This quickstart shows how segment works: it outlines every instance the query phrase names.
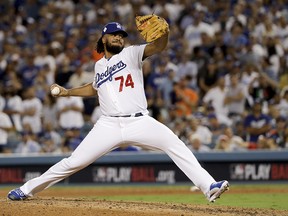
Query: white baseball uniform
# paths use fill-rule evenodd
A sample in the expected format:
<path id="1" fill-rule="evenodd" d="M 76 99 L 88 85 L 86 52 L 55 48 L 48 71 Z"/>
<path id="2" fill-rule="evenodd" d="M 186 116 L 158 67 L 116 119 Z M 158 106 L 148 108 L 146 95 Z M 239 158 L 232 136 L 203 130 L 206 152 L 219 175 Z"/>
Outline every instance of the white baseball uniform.
<path id="1" fill-rule="evenodd" d="M 95 76 L 93 84 L 98 93 L 101 110 L 103 114 L 85 138 L 71 156 L 60 161 L 39 177 L 33 179 L 27 182 L 20 188 L 26 195 L 31 196 L 45 189 L 89 165 L 97 159 L 123 143 L 130 143 L 134 145 L 140 145 L 164 151 L 189 178 L 194 184 L 202 190 L 204 194 L 208 193 L 210 185 L 215 181 L 206 170 L 203 169 L 193 154 L 183 142 L 167 127 L 154 119 L 148 115 L 147 104 L 144 89 L 142 69 L 142 61 L 145 45 L 125 47 L 119 54 L 115 55 L 108 59 L 104 58 L 100 59 L 95 65 Z"/>

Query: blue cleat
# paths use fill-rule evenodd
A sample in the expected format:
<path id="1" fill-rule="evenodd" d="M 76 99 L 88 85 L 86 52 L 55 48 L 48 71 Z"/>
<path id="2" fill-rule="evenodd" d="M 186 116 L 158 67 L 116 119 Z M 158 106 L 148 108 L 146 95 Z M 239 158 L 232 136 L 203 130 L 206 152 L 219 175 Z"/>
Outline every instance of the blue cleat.
<path id="1" fill-rule="evenodd" d="M 25 195 L 20 189 L 21 188 L 17 188 L 12 190 L 8 193 L 7 197 L 11 200 L 16 201 L 24 200 L 28 198 L 29 197 Z"/>
<path id="2" fill-rule="evenodd" d="M 228 181 L 224 180 L 223 181 L 217 182 L 211 184 L 209 193 L 207 199 L 208 197 L 209 202 L 215 202 L 216 199 L 221 197 L 219 196 L 227 190 L 229 190 L 229 185 Z"/>

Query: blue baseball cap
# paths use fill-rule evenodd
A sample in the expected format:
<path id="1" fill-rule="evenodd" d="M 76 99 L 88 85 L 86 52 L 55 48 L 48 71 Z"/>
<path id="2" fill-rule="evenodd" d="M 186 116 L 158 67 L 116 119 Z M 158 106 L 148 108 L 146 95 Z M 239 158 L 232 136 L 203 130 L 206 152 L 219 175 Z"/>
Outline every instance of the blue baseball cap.
<path id="1" fill-rule="evenodd" d="M 102 36 L 104 36 L 106 34 L 110 34 L 118 32 L 121 32 L 123 35 L 123 37 L 127 37 L 128 35 L 128 34 L 124 29 L 122 25 L 116 22 L 111 22 L 107 24 L 106 24 L 102 31 Z"/>

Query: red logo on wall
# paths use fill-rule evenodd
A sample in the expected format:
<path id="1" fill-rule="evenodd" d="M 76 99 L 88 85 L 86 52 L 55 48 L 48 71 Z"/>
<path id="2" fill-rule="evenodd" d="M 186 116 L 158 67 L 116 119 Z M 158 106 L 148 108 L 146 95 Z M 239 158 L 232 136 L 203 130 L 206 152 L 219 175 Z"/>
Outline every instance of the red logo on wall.
<path id="1" fill-rule="evenodd" d="M 21 169 L 17 168 L 0 168 L 0 183 L 23 183 L 23 180 L 22 173 Z"/>

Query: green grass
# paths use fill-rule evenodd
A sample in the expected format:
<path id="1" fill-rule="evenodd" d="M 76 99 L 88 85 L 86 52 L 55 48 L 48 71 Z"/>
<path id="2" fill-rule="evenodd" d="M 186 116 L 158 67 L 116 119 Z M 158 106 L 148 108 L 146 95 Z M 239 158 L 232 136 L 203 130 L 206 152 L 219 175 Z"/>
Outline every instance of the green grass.
<path id="1" fill-rule="evenodd" d="M 216 201 L 213 205 L 218 205 L 239 207 L 276 209 L 281 210 L 288 210 L 288 189 L 287 184 L 267 184 L 263 185 L 233 185 L 230 190 L 223 195 L 220 199 Z M 203 194 L 199 192 L 195 193 L 191 192 L 191 194 L 173 194 L 169 195 L 165 194 L 153 195 L 141 195 L 137 194 L 133 195 L 124 195 L 102 196 L 94 197 L 99 199 L 111 200 L 134 201 L 157 202 L 180 203 L 189 203 L 205 205 L 207 202 Z M 167 187 L 174 188 L 176 191 L 178 187 L 181 189 L 185 186 L 165 186 Z M 241 193 L 241 189 L 250 191 L 248 193 Z M 139 187 L 145 187 L 144 185 Z M 163 188 L 164 186 L 158 186 Z"/>

